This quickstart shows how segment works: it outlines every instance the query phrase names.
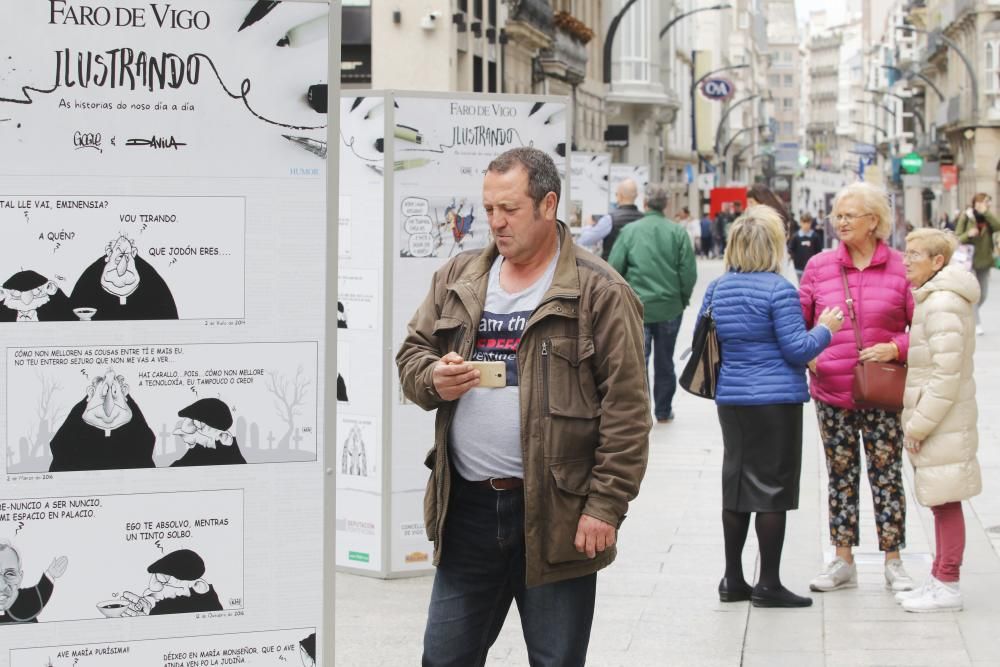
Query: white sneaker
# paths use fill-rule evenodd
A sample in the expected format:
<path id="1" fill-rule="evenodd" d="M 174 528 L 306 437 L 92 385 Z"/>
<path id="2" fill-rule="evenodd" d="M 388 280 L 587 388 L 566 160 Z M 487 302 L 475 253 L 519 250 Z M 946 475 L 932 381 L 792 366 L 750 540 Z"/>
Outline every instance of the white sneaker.
<path id="1" fill-rule="evenodd" d="M 983 327 L 981 325 L 977 325 L 975 329 L 975 332 L 977 336 L 983 336 L 985 332 L 984 331 Z"/>
<path id="2" fill-rule="evenodd" d="M 905 600 L 921 597 L 931 586 L 932 577 L 929 577 L 920 587 L 905 591 L 895 593 L 894 598 L 896 602 L 900 604 Z"/>
<path id="3" fill-rule="evenodd" d="M 884 574 L 887 588 L 895 592 L 911 591 L 914 587 L 914 583 L 912 579 L 906 572 L 900 559 L 891 559 L 885 562 Z"/>
<path id="4" fill-rule="evenodd" d="M 844 559 L 837 557 L 827 565 L 823 572 L 810 581 L 810 590 L 818 592 L 826 592 L 857 587 L 857 569 L 855 564 L 847 563 Z"/>
<path id="5" fill-rule="evenodd" d="M 919 597 L 905 600 L 900 604 L 905 611 L 916 613 L 927 613 L 947 611 L 960 611 L 963 607 L 962 597 L 957 582 L 953 584 L 947 584 L 932 578 L 930 584 L 924 594 Z"/>

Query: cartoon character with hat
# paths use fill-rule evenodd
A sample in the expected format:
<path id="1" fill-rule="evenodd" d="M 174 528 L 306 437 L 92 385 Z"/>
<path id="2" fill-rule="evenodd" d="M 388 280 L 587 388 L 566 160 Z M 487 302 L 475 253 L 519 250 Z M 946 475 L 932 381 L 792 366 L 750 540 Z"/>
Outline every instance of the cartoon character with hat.
<path id="1" fill-rule="evenodd" d="M 315 667 L 316 661 L 316 633 L 312 633 L 299 641 L 300 649 L 300 656 L 304 667 Z"/>
<path id="2" fill-rule="evenodd" d="M 202 578 L 205 572 L 204 560 L 194 551 L 187 549 L 182 549 L 171 552 L 155 562 L 146 569 L 151 574 L 148 586 L 141 596 L 124 590 L 121 599 L 129 605 L 122 616 L 132 617 L 137 616 L 218 611 L 223 608 L 215 589 Z"/>
<path id="3" fill-rule="evenodd" d="M 232 413 L 226 403 L 216 398 L 203 398 L 182 409 L 177 414 L 185 420 L 172 433 L 180 437 L 189 449 L 181 458 L 172 463 L 171 467 L 242 464 L 246 463 L 235 437 L 228 430 L 233 423 Z"/>
<path id="4" fill-rule="evenodd" d="M 32 270 L 23 270 L 10 277 L 2 286 L 2 300 L 5 308 L 0 309 L 0 322 L 76 321 L 77 317 L 73 313 L 69 299 L 53 281 Z"/>

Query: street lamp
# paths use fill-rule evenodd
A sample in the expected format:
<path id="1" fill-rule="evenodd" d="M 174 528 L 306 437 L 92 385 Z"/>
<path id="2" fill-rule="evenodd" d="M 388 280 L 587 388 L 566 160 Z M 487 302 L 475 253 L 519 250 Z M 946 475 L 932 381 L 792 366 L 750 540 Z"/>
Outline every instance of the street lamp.
<path id="1" fill-rule="evenodd" d="M 911 99 L 888 91 L 870 88 L 867 88 L 863 91 L 874 94 L 891 96 L 904 102 L 904 104 Z M 926 125 L 922 114 L 915 106 L 909 111 L 915 116 L 919 122 L 921 131 L 921 135 L 926 135 Z"/>
<path id="2" fill-rule="evenodd" d="M 717 5 L 690 10 L 675 17 L 668 22 L 661 30 L 659 34 L 659 38 L 662 39 L 669 29 L 680 20 L 698 12 L 731 9 L 732 5 L 726 3 Z"/>
<path id="3" fill-rule="evenodd" d="M 719 144 L 721 137 L 721 132 L 723 124 L 733 110 L 737 107 L 745 103 L 761 97 L 760 93 L 741 99 L 741 100 L 730 105 L 723 114 L 718 124 L 715 136 L 714 147 L 714 151 L 717 156 L 719 153 Z"/>
<path id="4" fill-rule="evenodd" d="M 937 95 L 940 101 L 944 101 L 945 97 L 939 88 L 925 75 L 916 71 L 907 71 L 905 72 L 899 68 L 889 65 L 881 65 L 881 68 L 899 72 L 904 78 L 910 78 L 911 76 L 915 76 L 928 84 L 934 91 Z"/>
<path id="5" fill-rule="evenodd" d="M 979 112 L 979 84 L 976 71 L 971 61 L 955 42 L 946 36 L 939 30 L 933 32 L 911 26 L 895 26 L 896 31 L 911 31 L 935 37 L 948 46 L 953 49 L 963 62 L 970 76 L 972 86 L 973 100 L 972 112 L 974 120 L 978 120 Z"/>
<path id="6" fill-rule="evenodd" d="M 613 18 L 609 26 L 604 45 L 603 56 L 603 82 L 610 85 L 612 80 L 611 75 L 612 51 L 613 43 L 620 23 L 626 12 L 634 5 L 637 0 L 627 0 L 623 7 Z"/>
<path id="7" fill-rule="evenodd" d="M 885 136 L 888 141 L 888 135 L 887 131 L 881 127 L 875 124 L 862 121 L 855 120 L 851 122 L 858 125 L 872 128 L 878 132 L 882 132 Z"/>
<path id="8" fill-rule="evenodd" d="M 760 130 L 766 128 L 766 125 L 761 125 L 757 126 L 748 126 L 740 130 L 734 134 L 726 145 L 719 157 L 724 158 L 729 149 L 737 138 L 746 132 L 756 129 Z"/>

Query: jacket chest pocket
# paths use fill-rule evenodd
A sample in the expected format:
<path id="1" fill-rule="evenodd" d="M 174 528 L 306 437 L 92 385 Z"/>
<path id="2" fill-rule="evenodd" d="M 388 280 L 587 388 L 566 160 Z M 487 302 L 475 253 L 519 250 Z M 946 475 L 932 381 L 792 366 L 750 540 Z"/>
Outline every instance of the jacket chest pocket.
<path id="1" fill-rule="evenodd" d="M 436 320 L 433 327 L 433 335 L 438 344 L 438 350 L 442 357 L 449 352 L 454 351 L 461 354 L 464 346 L 464 337 L 467 330 L 467 325 L 465 321 L 456 317 L 444 316 Z"/>
<path id="2" fill-rule="evenodd" d="M 543 340 L 542 368 L 543 384 L 542 396 L 545 433 L 543 443 L 545 456 L 554 461 L 568 460 L 591 456 L 599 441 L 601 406 L 593 371 L 595 353 L 592 339 L 581 337 L 553 337 Z"/>

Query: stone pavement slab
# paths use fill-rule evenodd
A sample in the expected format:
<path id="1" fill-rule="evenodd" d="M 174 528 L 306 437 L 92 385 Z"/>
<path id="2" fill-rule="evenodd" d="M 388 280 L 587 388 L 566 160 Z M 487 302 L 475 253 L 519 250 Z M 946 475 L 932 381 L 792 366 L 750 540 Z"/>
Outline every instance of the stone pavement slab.
<path id="1" fill-rule="evenodd" d="M 991 371 L 1000 365 L 1000 296 L 995 296 L 982 311 L 987 335 L 977 339 L 977 376 L 980 413 L 980 455 L 984 476 L 984 494 L 965 504 L 968 546 L 963 571 L 964 612 L 937 614 L 909 614 L 900 609 L 884 586 L 881 554 L 877 551 L 869 489 L 862 488 L 862 545 L 856 552 L 860 587 L 826 594 L 812 593 L 814 606 L 803 610 L 755 609 L 747 603 L 720 604 L 715 591 L 725 563 L 720 519 L 722 442 L 714 404 L 678 391 L 675 423 L 654 426 L 648 471 L 639 496 L 621 530 L 619 559 L 598 576 L 598 600 L 587 664 L 601 666 L 835 667 L 854 665 L 1000 666 L 1000 454 L 1000 424 L 989 417 L 1000 413 L 1000 377 Z M 431 578 L 386 581 L 337 574 L 336 666 L 418 665 Z M 784 584 L 800 594 L 807 594 L 808 582 L 834 554 L 827 537 L 826 474 L 812 406 L 806 406 L 800 508 L 789 514 L 782 568 Z M 908 489 L 907 548 L 902 555 L 910 573 L 919 583 L 929 574 L 933 549 L 933 527 L 931 511 L 920 507 Z M 512 609 L 500 637 L 488 656 L 487 665 L 528 665 L 516 609 Z M 699 304 L 707 283 L 721 272 L 720 261 L 701 261 L 694 303 Z M 756 570 L 756 543 L 752 528 L 743 559 L 748 576 Z M 678 356 L 690 339 L 695 317 L 693 309 L 687 311 L 678 344 Z M 913 478 L 907 469 L 908 488 Z"/>

